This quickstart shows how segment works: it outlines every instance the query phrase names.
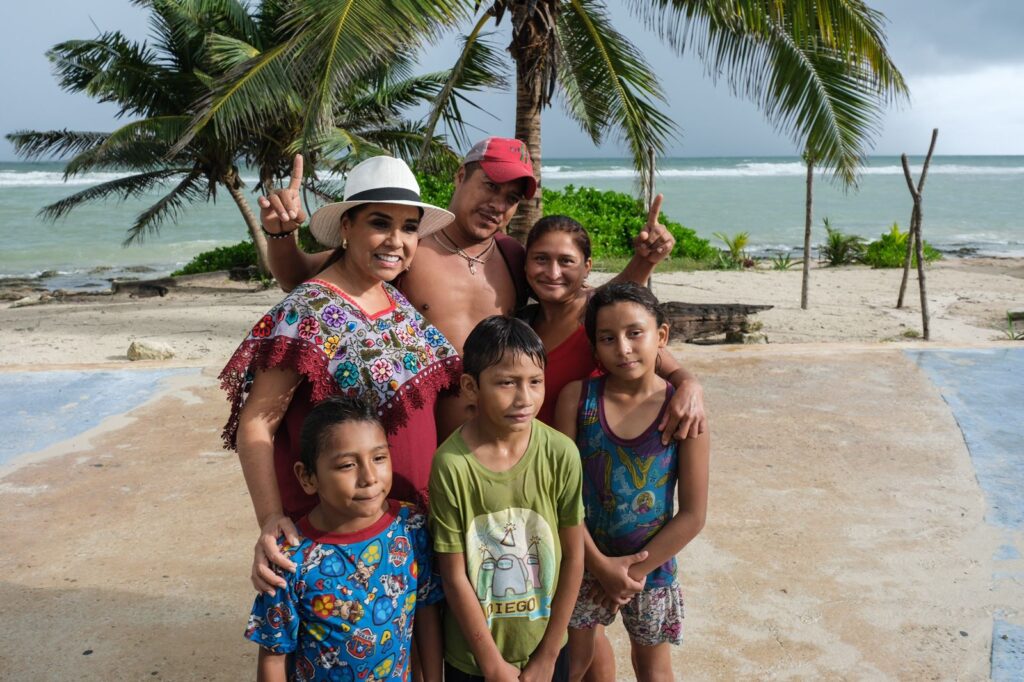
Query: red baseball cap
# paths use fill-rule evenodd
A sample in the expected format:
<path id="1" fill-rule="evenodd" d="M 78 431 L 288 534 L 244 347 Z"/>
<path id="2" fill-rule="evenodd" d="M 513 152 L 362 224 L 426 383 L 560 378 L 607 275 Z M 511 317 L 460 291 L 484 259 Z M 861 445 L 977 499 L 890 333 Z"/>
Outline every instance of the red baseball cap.
<path id="1" fill-rule="evenodd" d="M 525 198 L 530 200 L 538 189 L 529 152 L 525 143 L 517 139 L 490 137 L 475 144 L 465 156 L 464 163 L 479 162 L 487 176 L 495 182 L 504 183 L 523 178 L 527 179 Z"/>

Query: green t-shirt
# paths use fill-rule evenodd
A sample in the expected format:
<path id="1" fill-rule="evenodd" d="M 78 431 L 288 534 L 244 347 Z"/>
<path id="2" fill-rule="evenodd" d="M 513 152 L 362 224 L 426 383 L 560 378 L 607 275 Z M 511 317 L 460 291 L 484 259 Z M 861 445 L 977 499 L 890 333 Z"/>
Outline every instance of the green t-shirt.
<path id="1" fill-rule="evenodd" d="M 508 471 L 494 472 L 484 467 L 471 452 L 458 429 L 441 445 L 434 457 L 430 479 L 430 519 L 435 552 L 464 554 L 469 581 L 475 590 L 495 642 L 507 662 L 523 668 L 545 633 L 562 557 L 558 530 L 580 524 L 584 518 L 581 497 L 581 459 L 572 439 L 534 419 L 529 445 L 520 461 Z M 471 675 L 482 673 L 453 613 L 445 610 L 445 659 L 453 666 Z"/>

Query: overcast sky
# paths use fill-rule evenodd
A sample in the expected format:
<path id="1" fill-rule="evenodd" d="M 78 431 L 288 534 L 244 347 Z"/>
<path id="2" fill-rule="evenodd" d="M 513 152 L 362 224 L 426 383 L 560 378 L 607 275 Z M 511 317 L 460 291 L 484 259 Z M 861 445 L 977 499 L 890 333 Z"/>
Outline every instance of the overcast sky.
<path id="1" fill-rule="evenodd" d="M 868 0 L 888 17 L 887 33 L 891 55 L 911 86 L 912 102 L 886 114 L 883 132 L 875 144 L 875 154 L 924 153 L 932 127 L 940 128 L 938 154 L 1024 154 L 1024 2 L 1016 0 Z M 0 83 L 5 100 L 0 110 L 0 134 L 20 129 L 70 129 L 106 131 L 116 128 L 115 107 L 59 91 L 44 52 L 62 40 L 93 37 L 99 30 L 121 30 L 131 38 L 144 39 L 149 31 L 145 12 L 123 0 L 39 0 L 11 4 L 6 11 L 6 39 L 0 42 Z M 671 114 L 684 132 L 669 150 L 669 156 L 744 156 L 796 154 L 796 147 L 786 136 L 774 131 L 751 103 L 731 95 L 726 84 L 712 85 L 695 56 L 677 57 L 612 0 L 619 29 L 645 48 L 645 55 L 661 78 Z M 556 106 L 543 117 L 543 148 L 545 157 L 622 156 L 621 147 L 612 140 L 597 149 Z M 470 120 L 490 134 L 512 135 L 514 98 L 505 92 L 482 97 L 480 103 L 498 118 L 474 114 Z M 455 52 L 436 48 L 422 66 L 432 70 L 450 64 Z M 14 160 L 13 152 L 6 140 L 0 140 L 0 160 Z"/>

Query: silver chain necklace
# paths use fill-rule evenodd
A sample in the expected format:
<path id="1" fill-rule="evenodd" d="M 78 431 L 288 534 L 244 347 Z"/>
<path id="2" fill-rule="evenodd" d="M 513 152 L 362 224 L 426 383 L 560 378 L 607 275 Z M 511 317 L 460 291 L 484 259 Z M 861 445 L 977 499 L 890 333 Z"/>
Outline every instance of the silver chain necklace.
<path id="1" fill-rule="evenodd" d="M 464 251 L 461 247 L 457 246 L 454 241 L 442 229 L 432 235 L 435 241 L 443 248 L 450 253 L 457 255 L 465 260 L 472 275 L 476 275 L 476 265 L 485 265 L 488 260 L 496 242 L 492 236 L 491 243 L 477 256 L 472 256 Z M 451 245 L 444 243 L 438 236 L 438 234 L 443 234 L 445 238 Z"/>

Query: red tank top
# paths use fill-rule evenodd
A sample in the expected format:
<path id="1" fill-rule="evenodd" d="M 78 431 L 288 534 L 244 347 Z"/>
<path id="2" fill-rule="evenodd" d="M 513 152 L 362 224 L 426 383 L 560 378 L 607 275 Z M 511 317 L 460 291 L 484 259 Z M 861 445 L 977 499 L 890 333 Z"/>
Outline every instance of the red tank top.
<path id="1" fill-rule="evenodd" d="M 553 425 L 557 400 L 561 391 L 568 383 L 599 374 L 593 351 L 582 324 L 566 340 L 547 353 L 547 362 L 545 370 L 545 400 L 536 418 L 549 425 Z"/>

